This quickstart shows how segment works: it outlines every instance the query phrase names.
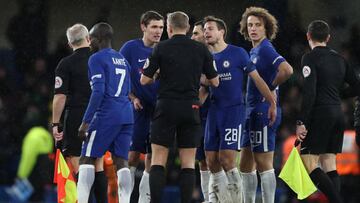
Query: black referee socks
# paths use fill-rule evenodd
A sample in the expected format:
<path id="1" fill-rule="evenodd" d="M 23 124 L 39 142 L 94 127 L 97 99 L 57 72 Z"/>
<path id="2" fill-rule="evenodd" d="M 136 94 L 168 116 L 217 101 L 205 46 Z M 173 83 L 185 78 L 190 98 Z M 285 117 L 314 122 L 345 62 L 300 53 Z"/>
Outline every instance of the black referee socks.
<path id="1" fill-rule="evenodd" d="M 165 186 L 166 182 L 165 172 L 165 168 L 163 166 L 159 165 L 152 165 L 150 171 L 149 183 L 150 185 L 151 203 L 161 203 L 163 190 Z"/>
<path id="2" fill-rule="evenodd" d="M 333 183 L 335 187 L 336 190 L 340 192 L 341 185 L 340 184 L 340 178 L 337 172 L 337 170 L 332 170 L 334 171 L 330 171 L 326 173 L 329 177 Z"/>
<path id="3" fill-rule="evenodd" d="M 330 203 L 342 203 L 342 202 L 339 191 L 336 190 L 334 185 L 328 175 L 327 175 L 319 168 L 317 168 L 310 173 L 310 177 L 313 182 L 321 192 L 323 192 L 327 197 Z"/>
<path id="4" fill-rule="evenodd" d="M 94 193 L 96 201 L 97 202 L 101 203 L 102 202 L 106 203 L 107 202 L 108 202 L 107 196 L 107 192 L 108 184 L 107 178 L 104 171 L 100 171 L 95 173 L 95 178 L 93 186 Z"/>
<path id="5" fill-rule="evenodd" d="M 180 173 L 179 180 L 180 189 L 181 195 L 181 203 L 190 203 L 192 198 L 192 195 L 195 183 L 195 170 L 191 168 L 183 168 Z"/>

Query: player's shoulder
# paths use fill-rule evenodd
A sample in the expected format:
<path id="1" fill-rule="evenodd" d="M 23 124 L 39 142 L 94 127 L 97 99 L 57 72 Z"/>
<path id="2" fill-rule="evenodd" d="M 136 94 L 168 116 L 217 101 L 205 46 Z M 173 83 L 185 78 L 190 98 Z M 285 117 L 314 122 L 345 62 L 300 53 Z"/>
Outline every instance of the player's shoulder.
<path id="1" fill-rule="evenodd" d="M 243 48 L 242 47 L 230 44 L 228 44 L 228 48 L 230 51 L 238 53 L 244 55 L 248 55 L 247 51 Z"/>
<path id="2" fill-rule="evenodd" d="M 129 49 L 135 47 L 141 46 L 143 43 L 141 39 L 134 39 L 130 40 L 124 43 L 124 46 L 123 44 L 122 49 L 125 48 Z"/>
<path id="3" fill-rule="evenodd" d="M 269 52 L 276 52 L 276 51 L 273 45 L 268 39 L 265 39 L 260 43 L 259 48 L 259 53 L 264 54 L 265 54 Z"/>

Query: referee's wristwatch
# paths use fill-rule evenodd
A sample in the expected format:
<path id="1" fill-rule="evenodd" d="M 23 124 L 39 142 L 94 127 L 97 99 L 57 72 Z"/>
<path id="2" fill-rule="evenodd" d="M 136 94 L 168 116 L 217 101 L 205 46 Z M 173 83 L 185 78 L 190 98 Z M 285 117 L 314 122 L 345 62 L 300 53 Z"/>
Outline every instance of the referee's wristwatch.
<path id="1" fill-rule="evenodd" d="M 296 120 L 296 125 L 299 126 L 304 125 L 304 123 L 300 120 Z"/>

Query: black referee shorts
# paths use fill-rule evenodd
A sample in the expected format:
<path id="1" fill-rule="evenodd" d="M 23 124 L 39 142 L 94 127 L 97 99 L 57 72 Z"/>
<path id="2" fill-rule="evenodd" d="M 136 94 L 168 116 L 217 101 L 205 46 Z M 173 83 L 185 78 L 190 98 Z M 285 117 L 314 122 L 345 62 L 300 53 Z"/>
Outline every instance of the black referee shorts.
<path id="1" fill-rule="evenodd" d="M 307 127 L 308 133 L 305 139 L 301 145 L 301 154 L 310 154 L 339 153 L 342 151 L 343 137 L 345 124 L 344 123 L 344 117 L 340 106 L 334 105 L 329 105 L 327 106 L 315 107 L 313 111 L 311 120 Z"/>
<path id="2" fill-rule="evenodd" d="M 202 134 L 201 124 L 200 120 L 199 111 L 199 101 L 185 100 L 159 99 L 157 102 L 154 113 L 150 132 L 151 136 L 151 143 L 161 145 L 166 147 L 170 147 L 174 145 L 174 141 L 176 140 L 177 146 L 179 148 L 195 148 L 199 146 Z"/>
<path id="3" fill-rule="evenodd" d="M 81 124 L 83 116 L 87 108 L 83 107 L 78 107 L 80 108 L 73 108 L 65 110 L 64 121 L 64 131 L 63 129 L 64 134 L 62 150 L 64 156 L 80 156 L 81 154 L 82 142 L 79 138 L 78 135 L 78 130 Z"/>

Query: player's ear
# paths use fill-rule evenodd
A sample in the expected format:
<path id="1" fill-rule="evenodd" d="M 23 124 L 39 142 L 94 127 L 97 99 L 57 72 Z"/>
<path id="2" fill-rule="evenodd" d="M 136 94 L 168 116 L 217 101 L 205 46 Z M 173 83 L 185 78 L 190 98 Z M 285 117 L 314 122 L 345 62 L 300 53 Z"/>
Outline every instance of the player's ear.
<path id="1" fill-rule="evenodd" d="M 220 31 L 222 35 L 224 38 L 225 40 L 225 31 L 226 30 L 222 29 Z"/>
<path id="2" fill-rule="evenodd" d="M 145 33 L 146 27 L 146 25 L 142 23 L 141 25 L 140 23 L 140 27 L 143 33 L 144 31 Z"/>
<path id="3" fill-rule="evenodd" d="M 73 45 L 69 42 L 68 41 L 68 46 L 72 49 L 73 49 Z"/>
<path id="4" fill-rule="evenodd" d="M 310 33 L 308 31 L 306 35 L 307 36 L 307 40 L 310 41 L 311 39 Z"/>

